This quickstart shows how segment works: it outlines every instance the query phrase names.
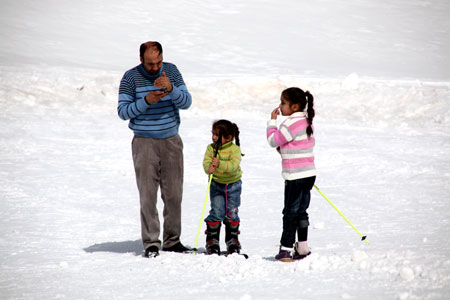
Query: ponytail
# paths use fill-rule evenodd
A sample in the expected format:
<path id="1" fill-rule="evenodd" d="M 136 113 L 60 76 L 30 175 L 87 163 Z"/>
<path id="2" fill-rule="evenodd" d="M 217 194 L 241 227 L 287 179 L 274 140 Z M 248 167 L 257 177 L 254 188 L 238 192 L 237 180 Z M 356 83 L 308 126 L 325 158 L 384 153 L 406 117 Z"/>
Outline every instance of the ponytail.
<path id="1" fill-rule="evenodd" d="M 231 124 L 233 125 L 234 136 L 236 144 L 236 145 L 240 147 L 240 141 L 239 136 L 240 132 L 238 127 L 235 123 Z M 241 156 L 243 156 L 246 154 L 241 153 Z"/>
<path id="2" fill-rule="evenodd" d="M 312 94 L 311 95 L 309 91 L 307 91 L 306 90 L 305 95 L 307 102 L 307 121 L 309 125 L 308 126 L 306 130 L 306 131 L 308 138 L 313 134 L 313 130 L 312 126 L 314 117 L 315 116 L 314 103 L 314 98 Z"/>
<path id="3" fill-rule="evenodd" d="M 240 146 L 239 134 L 240 132 L 238 126 L 234 123 L 232 123 L 233 129 L 234 134 L 233 135 L 235 139 L 236 143 L 236 145 Z"/>

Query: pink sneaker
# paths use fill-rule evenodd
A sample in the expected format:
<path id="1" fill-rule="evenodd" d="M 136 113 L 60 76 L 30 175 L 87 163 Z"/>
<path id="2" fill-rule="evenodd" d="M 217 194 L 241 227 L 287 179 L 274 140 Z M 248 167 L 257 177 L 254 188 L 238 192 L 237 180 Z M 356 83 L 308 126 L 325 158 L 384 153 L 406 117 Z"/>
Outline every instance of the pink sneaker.
<path id="1" fill-rule="evenodd" d="M 297 242 L 294 248 L 295 249 L 294 251 L 293 260 L 299 260 L 303 259 L 307 256 L 311 254 L 310 248 L 307 245 L 306 241 L 304 242 Z"/>

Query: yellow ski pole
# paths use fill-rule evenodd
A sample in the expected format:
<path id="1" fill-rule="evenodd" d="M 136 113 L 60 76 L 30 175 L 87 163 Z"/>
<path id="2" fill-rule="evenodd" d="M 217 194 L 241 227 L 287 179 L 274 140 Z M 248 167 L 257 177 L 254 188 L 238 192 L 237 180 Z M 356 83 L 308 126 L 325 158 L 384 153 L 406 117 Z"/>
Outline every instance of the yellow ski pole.
<path id="1" fill-rule="evenodd" d="M 213 175 L 211 174 L 210 173 L 208 186 L 207 190 L 204 203 L 200 220 L 200 222 L 196 239 L 194 247 L 194 253 L 195 253 L 199 237 L 203 220 L 204 213 L 206 206 L 209 192 L 212 179 Z"/>
<path id="2" fill-rule="evenodd" d="M 344 219 L 345 220 L 350 224 L 353 229 L 360 235 L 361 239 L 361 241 L 365 241 L 364 240 L 368 243 L 366 244 L 370 244 L 368 240 L 367 239 L 366 240 L 367 236 L 363 236 L 354 225 L 350 222 L 348 218 L 346 218 L 336 206 L 326 197 L 316 185 L 313 186 L 317 189 L 317 190 L 329 203 Z"/>
<path id="3" fill-rule="evenodd" d="M 206 206 L 209 192 L 213 176 L 213 174 L 210 174 L 209 177 L 209 181 L 206 194 L 204 203 L 200 220 L 200 222 L 196 239 L 193 251 L 195 253 L 197 250 L 197 245 L 200 233 L 203 220 L 204 213 Z M 219 149 L 222 145 L 222 134 L 223 133 L 219 132 L 217 141 L 214 146 L 215 150 L 214 153 L 214 157 L 217 157 Z"/>

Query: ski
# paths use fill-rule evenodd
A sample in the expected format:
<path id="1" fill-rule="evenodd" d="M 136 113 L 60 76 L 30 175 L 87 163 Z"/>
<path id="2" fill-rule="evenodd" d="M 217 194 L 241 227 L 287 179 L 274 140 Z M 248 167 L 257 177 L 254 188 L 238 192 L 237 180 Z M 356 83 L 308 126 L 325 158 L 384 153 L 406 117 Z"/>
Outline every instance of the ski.
<path id="1" fill-rule="evenodd" d="M 220 256 L 223 256 L 228 257 L 228 256 L 237 254 L 245 257 L 245 259 L 248 259 L 249 257 L 247 254 L 243 253 L 229 253 L 225 251 L 222 251 L 220 254 Z M 215 254 L 211 254 L 209 255 L 213 255 Z"/>
<path id="2" fill-rule="evenodd" d="M 247 259 L 249 258 L 248 254 L 244 253 L 236 253 L 238 252 L 233 253 L 229 253 L 226 251 L 221 251 L 220 254 L 209 254 L 203 249 L 199 250 L 193 249 L 191 250 L 182 252 L 178 252 L 162 251 L 159 253 L 157 254 L 152 254 L 146 257 L 145 254 L 142 254 L 143 257 L 150 258 L 155 258 L 161 255 L 161 252 L 164 253 L 165 252 L 169 253 L 186 254 L 195 254 L 210 255 L 214 255 L 226 257 L 231 256 L 236 254 L 237 255 L 243 256 L 246 260 Z"/>
<path id="3" fill-rule="evenodd" d="M 192 253 L 195 254 L 212 255 L 222 256 L 226 257 L 231 256 L 236 254 L 242 256 L 246 259 L 250 258 L 249 257 L 248 254 L 244 253 L 236 253 L 238 252 L 233 253 L 229 253 L 226 251 L 221 251 L 220 254 L 208 254 L 206 251 L 202 250 L 193 250 L 194 251 L 188 253 Z"/>

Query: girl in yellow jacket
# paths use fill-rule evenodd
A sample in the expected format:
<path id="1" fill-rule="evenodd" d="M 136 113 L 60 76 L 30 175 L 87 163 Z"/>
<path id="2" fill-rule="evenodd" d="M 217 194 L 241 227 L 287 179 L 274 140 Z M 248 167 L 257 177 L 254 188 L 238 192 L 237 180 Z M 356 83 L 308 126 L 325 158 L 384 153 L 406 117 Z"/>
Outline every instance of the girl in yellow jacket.
<path id="1" fill-rule="evenodd" d="M 240 220 L 238 214 L 238 207 L 240 206 L 241 182 L 242 171 L 240 167 L 241 155 L 239 136 L 239 129 L 237 125 L 227 120 L 219 120 L 213 123 L 212 130 L 212 143 L 208 145 L 204 156 L 203 165 L 206 174 L 213 176 L 210 188 L 210 197 L 211 209 L 208 216 L 205 220 L 207 228 L 206 231 L 206 248 L 207 254 L 220 254 L 220 246 L 219 242 L 221 223 L 224 223 L 226 230 L 225 240 L 228 254 L 240 252 L 241 247 L 238 237 Z"/>

